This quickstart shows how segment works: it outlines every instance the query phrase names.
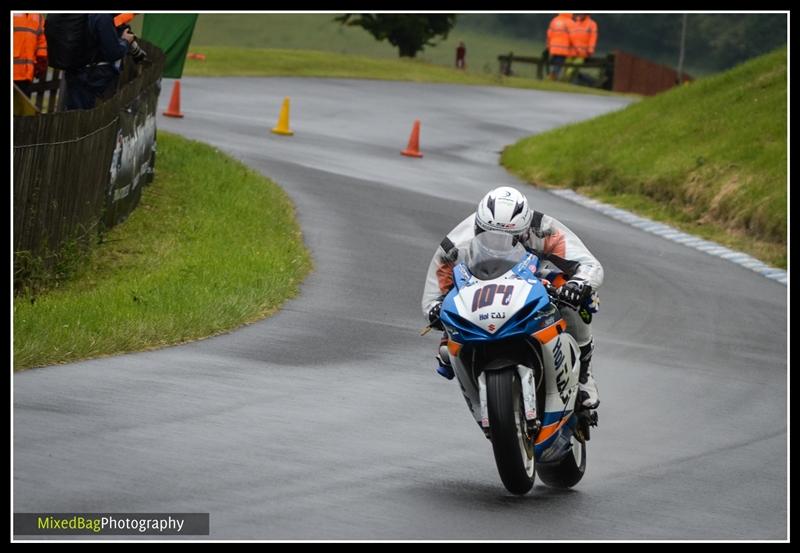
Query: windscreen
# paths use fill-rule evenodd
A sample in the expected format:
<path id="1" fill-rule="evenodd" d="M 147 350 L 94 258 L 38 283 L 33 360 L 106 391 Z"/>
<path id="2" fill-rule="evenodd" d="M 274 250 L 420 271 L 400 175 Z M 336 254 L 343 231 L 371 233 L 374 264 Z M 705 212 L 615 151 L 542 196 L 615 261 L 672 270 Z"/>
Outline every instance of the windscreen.
<path id="1" fill-rule="evenodd" d="M 466 264 L 472 275 L 481 280 L 489 280 L 497 278 L 505 273 L 524 258 L 527 253 L 524 247 L 518 243 L 514 243 L 514 237 L 507 233 L 495 231 L 486 231 L 477 235 L 470 243 L 466 258 Z"/>

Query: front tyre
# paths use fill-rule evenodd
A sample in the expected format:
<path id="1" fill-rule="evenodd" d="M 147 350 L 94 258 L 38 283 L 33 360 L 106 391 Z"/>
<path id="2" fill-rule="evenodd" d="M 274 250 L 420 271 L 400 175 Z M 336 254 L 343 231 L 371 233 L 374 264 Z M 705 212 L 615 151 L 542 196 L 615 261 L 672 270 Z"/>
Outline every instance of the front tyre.
<path id="1" fill-rule="evenodd" d="M 533 454 L 533 445 L 527 433 L 520 381 L 516 370 L 486 372 L 486 378 L 488 413 L 493 450 L 497 468 L 504 486 L 513 494 L 522 495 L 528 492 L 533 486 L 535 475 L 535 464 Z"/>

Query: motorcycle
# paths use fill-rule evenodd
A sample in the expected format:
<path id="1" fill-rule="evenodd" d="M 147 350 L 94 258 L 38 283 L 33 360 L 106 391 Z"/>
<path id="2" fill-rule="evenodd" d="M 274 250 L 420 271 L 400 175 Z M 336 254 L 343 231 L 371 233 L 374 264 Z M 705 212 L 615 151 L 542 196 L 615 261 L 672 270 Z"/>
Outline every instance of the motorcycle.
<path id="1" fill-rule="evenodd" d="M 579 346 L 567 330 L 559 309 L 574 308 L 559 301 L 557 291 L 559 275 L 552 282 L 539 276 L 541 261 L 505 232 L 485 231 L 471 241 L 465 260 L 453 268 L 454 287 L 443 300 L 440 318 L 447 334 L 451 362 L 465 399 L 476 421 L 491 442 L 498 472 L 505 487 L 513 494 L 524 495 L 532 488 L 537 472 L 542 482 L 552 487 L 567 488 L 577 485 L 586 471 L 586 443 L 590 437 L 589 428 L 597 424 L 597 414 L 576 403 L 580 365 Z"/>

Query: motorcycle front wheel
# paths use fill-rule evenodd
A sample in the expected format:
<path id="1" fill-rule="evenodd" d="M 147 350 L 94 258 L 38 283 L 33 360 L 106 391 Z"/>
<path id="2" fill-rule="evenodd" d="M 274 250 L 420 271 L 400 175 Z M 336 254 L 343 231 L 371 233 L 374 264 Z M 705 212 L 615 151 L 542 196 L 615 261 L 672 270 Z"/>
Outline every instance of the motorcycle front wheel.
<path id="1" fill-rule="evenodd" d="M 532 442 L 527 432 L 521 388 L 518 373 L 514 368 L 509 370 L 486 372 L 486 381 L 488 412 L 492 446 L 497 468 L 502 481 L 508 491 L 517 495 L 523 495 L 533 487 L 535 476 L 535 465 Z"/>

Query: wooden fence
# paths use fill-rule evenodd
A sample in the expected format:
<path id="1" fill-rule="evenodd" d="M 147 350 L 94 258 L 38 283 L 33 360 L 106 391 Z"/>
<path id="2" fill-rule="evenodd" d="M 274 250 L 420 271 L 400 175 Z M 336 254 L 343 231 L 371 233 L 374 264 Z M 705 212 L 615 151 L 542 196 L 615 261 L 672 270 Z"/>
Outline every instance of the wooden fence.
<path id="1" fill-rule="evenodd" d="M 63 94 L 63 71 L 49 67 L 47 75 L 44 80 L 39 80 L 35 79 L 30 86 L 30 98 L 39 111 L 51 113 L 61 109 L 61 105 L 58 104 Z"/>
<path id="2" fill-rule="evenodd" d="M 17 259 L 37 258 L 46 263 L 57 255 L 65 244 L 73 240 L 82 241 L 90 239 L 102 228 L 110 177 L 110 169 L 119 129 L 120 113 L 151 87 L 159 87 L 165 59 L 162 50 L 140 39 L 140 43 L 152 62 L 146 65 L 135 65 L 130 57 L 125 59 L 126 70 L 121 77 L 119 88 L 114 95 L 91 110 L 57 111 L 61 73 L 50 73 L 58 78 L 39 84 L 37 104 L 42 107 L 47 92 L 46 112 L 30 116 L 13 116 L 13 148 L 14 224 L 15 280 L 18 275 Z"/>
<path id="3" fill-rule="evenodd" d="M 550 73 L 551 67 L 549 58 L 545 56 L 540 57 L 520 56 L 516 56 L 513 52 L 509 52 L 509 54 L 497 56 L 500 66 L 500 74 L 510 76 L 516 74 L 512 68 L 514 63 L 532 64 L 536 66 L 536 70 L 535 75 L 537 79 L 543 79 Z M 600 69 L 600 78 L 596 79 L 595 86 L 599 88 L 611 89 L 611 72 L 613 69 L 613 54 L 603 57 L 591 57 L 584 59 L 581 64 L 563 63 L 564 71 L 569 68 L 582 69 Z"/>
<path id="4" fill-rule="evenodd" d="M 564 63 L 564 71 L 573 67 L 578 73 L 583 69 L 599 69 L 599 78 L 591 79 L 594 87 L 625 93 L 635 93 L 645 95 L 653 95 L 678 85 L 678 73 L 671 68 L 619 50 L 604 57 L 588 57 L 581 64 Z M 536 78 L 543 79 L 551 70 L 550 60 L 545 56 L 539 57 L 517 56 L 511 53 L 498 56 L 501 75 L 513 75 L 512 64 L 532 64 L 536 66 Z M 692 77 L 684 73 L 682 82 L 691 81 Z"/>

